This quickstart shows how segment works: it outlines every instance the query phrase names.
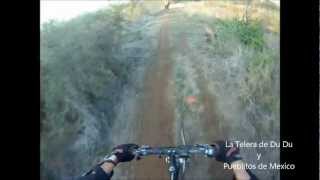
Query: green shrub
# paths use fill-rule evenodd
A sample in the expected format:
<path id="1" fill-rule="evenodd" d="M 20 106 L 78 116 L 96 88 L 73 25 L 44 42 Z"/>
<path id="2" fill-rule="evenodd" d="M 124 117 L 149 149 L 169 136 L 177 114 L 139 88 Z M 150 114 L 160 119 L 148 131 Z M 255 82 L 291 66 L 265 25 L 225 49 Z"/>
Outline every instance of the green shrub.
<path id="1" fill-rule="evenodd" d="M 216 24 L 217 28 L 217 38 L 227 41 L 231 38 L 234 37 L 238 39 L 242 43 L 247 46 L 251 47 L 257 50 L 262 50 L 265 44 L 263 36 L 263 30 L 262 26 L 260 22 L 253 21 L 249 21 L 249 23 L 244 23 L 246 22 L 237 19 L 233 19 L 231 20 L 218 20 Z"/>

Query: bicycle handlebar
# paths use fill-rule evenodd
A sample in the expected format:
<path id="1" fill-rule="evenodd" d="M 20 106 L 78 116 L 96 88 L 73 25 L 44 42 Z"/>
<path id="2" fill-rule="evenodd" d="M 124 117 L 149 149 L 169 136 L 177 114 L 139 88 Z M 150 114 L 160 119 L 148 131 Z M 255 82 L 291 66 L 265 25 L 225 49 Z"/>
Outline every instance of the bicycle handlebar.
<path id="1" fill-rule="evenodd" d="M 194 145 L 182 145 L 175 147 L 152 147 L 145 145 L 144 145 L 137 149 L 133 152 L 137 157 L 153 155 L 164 156 L 186 157 L 190 157 L 192 155 L 203 155 L 209 157 L 214 157 L 217 153 L 217 149 L 208 144 L 198 144 Z"/>

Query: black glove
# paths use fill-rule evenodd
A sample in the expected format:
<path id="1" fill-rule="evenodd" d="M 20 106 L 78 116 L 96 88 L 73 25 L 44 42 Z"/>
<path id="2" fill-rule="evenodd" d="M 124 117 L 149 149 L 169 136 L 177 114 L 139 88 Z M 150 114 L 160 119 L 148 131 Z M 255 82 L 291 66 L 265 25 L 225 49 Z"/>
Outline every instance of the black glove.
<path id="1" fill-rule="evenodd" d="M 133 149 L 134 150 L 140 147 L 139 146 L 135 144 L 122 144 L 117 146 L 112 149 L 113 152 L 111 153 L 113 154 L 117 157 L 117 161 L 120 162 L 126 162 L 131 161 L 135 157 L 133 153 Z"/>
<path id="2" fill-rule="evenodd" d="M 229 145 L 231 145 L 231 143 L 227 141 L 217 141 L 210 146 L 212 146 L 217 149 L 217 154 L 215 157 L 216 160 L 222 162 L 228 163 L 230 165 L 232 162 L 243 159 L 240 156 L 240 151 L 238 147 L 236 147 L 233 143 L 233 147 L 226 147 L 226 143 Z"/>

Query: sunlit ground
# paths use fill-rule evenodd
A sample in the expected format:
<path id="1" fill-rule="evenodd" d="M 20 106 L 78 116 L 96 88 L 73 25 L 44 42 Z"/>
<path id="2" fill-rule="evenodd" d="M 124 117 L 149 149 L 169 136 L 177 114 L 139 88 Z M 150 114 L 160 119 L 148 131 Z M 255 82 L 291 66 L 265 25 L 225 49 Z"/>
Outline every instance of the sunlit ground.
<path id="1" fill-rule="evenodd" d="M 238 1 L 236 4 L 232 1 L 204 1 L 200 2 L 190 2 L 178 3 L 172 6 L 183 11 L 191 17 L 195 15 L 203 15 L 209 17 L 224 19 L 228 19 L 239 18 L 243 17 L 246 7 L 245 3 Z M 258 3 L 254 4 L 254 3 L 249 6 L 248 11 L 250 18 L 260 21 L 264 24 L 267 29 L 273 32 L 280 32 L 279 19 L 280 18 L 279 13 L 280 11 L 273 10 L 266 8 L 261 4 Z M 279 8 L 279 0 L 274 0 L 274 4 Z"/>

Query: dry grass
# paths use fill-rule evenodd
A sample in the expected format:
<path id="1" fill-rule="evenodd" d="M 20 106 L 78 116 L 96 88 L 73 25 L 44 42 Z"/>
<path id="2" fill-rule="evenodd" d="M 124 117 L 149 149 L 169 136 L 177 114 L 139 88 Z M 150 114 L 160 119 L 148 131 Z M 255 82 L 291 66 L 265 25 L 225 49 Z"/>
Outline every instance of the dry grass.
<path id="1" fill-rule="evenodd" d="M 183 2 L 183 11 L 190 16 L 199 15 L 207 16 L 216 19 L 216 18 L 223 19 L 232 19 L 236 18 L 239 19 L 243 18 L 246 6 L 246 4 L 240 1 L 236 3 L 233 1 L 205 1 L 201 2 Z M 263 4 L 255 2 L 250 6 L 249 11 L 249 18 L 257 21 L 261 21 L 264 25 L 265 28 L 269 31 L 278 33 L 280 29 L 279 18 L 280 20 L 279 10 L 275 8 L 271 8 Z"/>

